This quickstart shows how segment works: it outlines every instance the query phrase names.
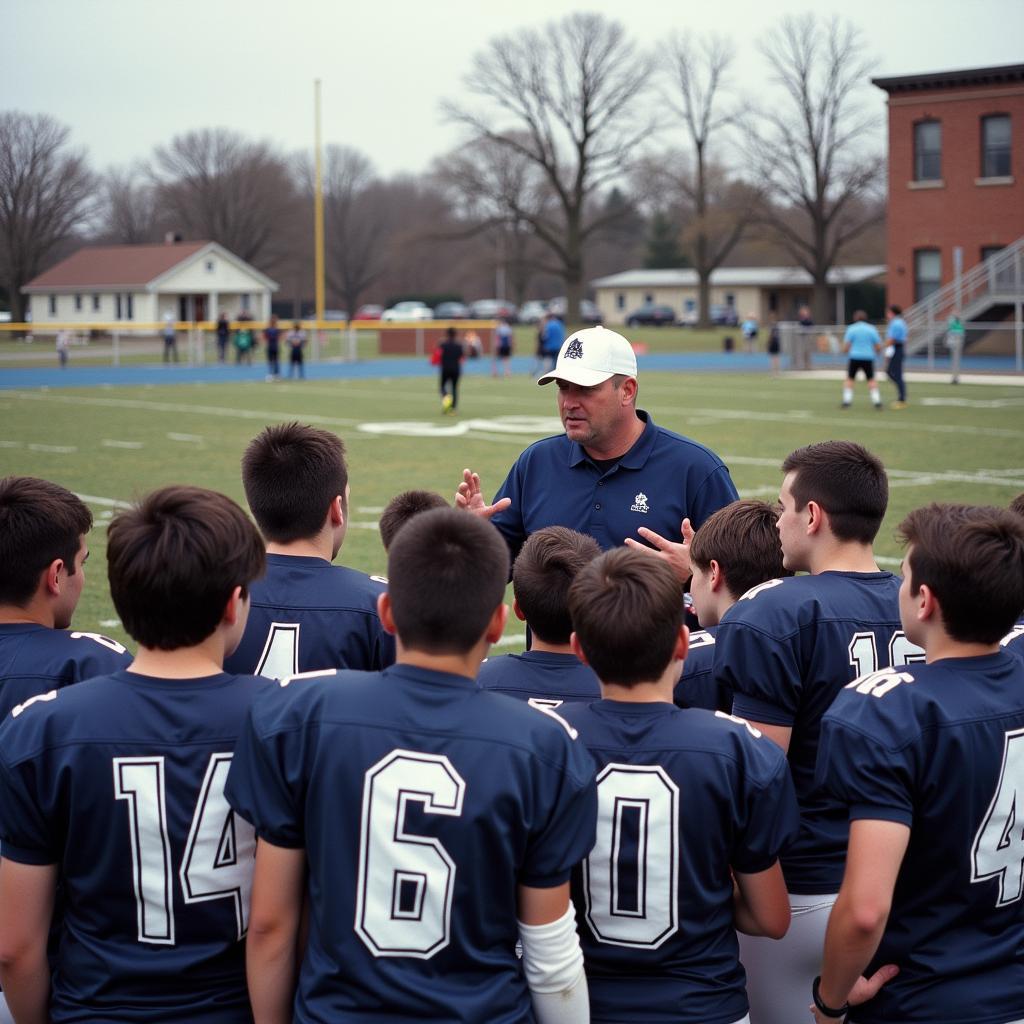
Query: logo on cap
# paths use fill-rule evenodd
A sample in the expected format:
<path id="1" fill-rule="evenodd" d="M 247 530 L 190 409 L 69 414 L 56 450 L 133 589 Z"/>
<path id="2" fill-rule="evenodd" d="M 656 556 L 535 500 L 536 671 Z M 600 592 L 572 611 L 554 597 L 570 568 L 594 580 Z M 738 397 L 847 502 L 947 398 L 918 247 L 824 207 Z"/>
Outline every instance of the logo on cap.
<path id="1" fill-rule="evenodd" d="M 648 500 L 646 495 L 642 491 L 635 496 L 634 503 L 631 508 L 632 511 L 647 514 L 649 511 Z"/>
<path id="2" fill-rule="evenodd" d="M 579 339 L 575 339 L 570 342 L 565 354 L 565 358 L 570 359 L 583 359 L 583 350 L 581 341 Z"/>

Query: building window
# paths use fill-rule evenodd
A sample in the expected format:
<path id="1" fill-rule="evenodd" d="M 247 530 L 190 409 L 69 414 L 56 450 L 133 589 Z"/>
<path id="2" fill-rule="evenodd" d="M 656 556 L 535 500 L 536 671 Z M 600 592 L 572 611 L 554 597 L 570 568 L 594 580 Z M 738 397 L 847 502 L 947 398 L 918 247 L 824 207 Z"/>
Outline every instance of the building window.
<path id="1" fill-rule="evenodd" d="M 931 249 L 916 250 L 914 255 L 915 277 L 915 302 L 920 301 L 939 289 L 941 285 L 941 258 L 939 250 Z"/>
<path id="2" fill-rule="evenodd" d="M 101 307 L 101 298 L 99 294 L 92 294 L 92 307 L 93 311 L 99 311 Z"/>
<path id="3" fill-rule="evenodd" d="M 133 296 L 130 292 L 126 297 L 127 319 L 133 319 Z"/>
<path id="4" fill-rule="evenodd" d="M 115 319 L 119 320 L 122 319 L 122 296 L 120 293 L 116 293 L 115 298 Z"/>
<path id="5" fill-rule="evenodd" d="M 205 262 L 205 268 L 207 272 L 213 272 L 215 269 L 215 264 L 214 260 L 210 259 Z"/>
<path id="6" fill-rule="evenodd" d="M 76 312 L 80 312 L 82 308 L 82 295 L 77 293 L 74 296 L 74 308 Z"/>
<path id="7" fill-rule="evenodd" d="M 925 121 L 914 124 L 914 181 L 941 180 L 941 160 L 942 138 L 941 121 Z"/>
<path id="8" fill-rule="evenodd" d="M 616 298 L 616 309 L 621 310 L 625 308 L 625 293 L 617 293 Z"/>
<path id="9" fill-rule="evenodd" d="M 725 304 L 731 309 L 735 307 L 735 295 L 732 293 L 726 293 L 725 298 Z"/>
<path id="10" fill-rule="evenodd" d="M 981 121 L 981 174 L 982 178 L 1008 177 L 1012 174 L 1011 161 L 1011 127 L 1009 115 L 1002 114 L 983 117 Z"/>
<path id="11" fill-rule="evenodd" d="M 1001 252 L 1004 246 L 999 245 L 982 247 L 980 251 L 982 263 Z"/>
<path id="12" fill-rule="evenodd" d="M 644 303 L 649 304 L 653 303 L 653 293 L 645 293 L 644 298 Z"/>
<path id="13" fill-rule="evenodd" d="M 57 312 L 57 295 L 49 295 L 49 313 L 51 316 L 55 316 Z"/>

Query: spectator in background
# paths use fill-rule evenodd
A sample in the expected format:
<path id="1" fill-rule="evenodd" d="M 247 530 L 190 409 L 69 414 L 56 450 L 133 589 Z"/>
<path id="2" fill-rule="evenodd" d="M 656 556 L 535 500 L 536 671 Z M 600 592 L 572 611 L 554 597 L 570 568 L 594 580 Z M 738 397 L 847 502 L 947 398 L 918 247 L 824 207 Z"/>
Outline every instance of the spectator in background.
<path id="1" fill-rule="evenodd" d="M 268 326 L 263 333 L 266 349 L 266 354 L 268 370 L 267 381 L 277 381 L 280 377 L 279 349 L 280 335 L 280 329 L 278 325 L 278 317 L 272 314 Z"/>
<path id="2" fill-rule="evenodd" d="M 495 362 L 491 374 L 496 377 L 499 375 L 499 366 L 504 377 L 511 377 L 510 361 L 513 345 L 513 334 L 512 329 L 507 320 L 501 319 L 495 332 L 496 349 Z"/>
<path id="3" fill-rule="evenodd" d="M 253 329 L 250 325 L 252 318 L 248 312 L 244 310 L 238 314 L 234 341 L 236 352 L 236 363 L 251 365 L 252 361 L 252 355 L 255 342 Z"/>
<path id="4" fill-rule="evenodd" d="M 779 327 L 776 319 L 772 319 L 767 349 L 770 359 L 772 374 L 777 377 L 780 372 L 780 360 L 781 344 Z"/>
<path id="5" fill-rule="evenodd" d="M 550 315 L 549 313 L 545 313 L 537 323 L 536 341 L 535 360 L 529 372 L 529 376 L 534 377 L 538 375 L 544 368 L 545 360 L 545 334 Z"/>
<path id="6" fill-rule="evenodd" d="M 946 336 L 946 345 L 950 352 L 951 366 L 951 384 L 959 384 L 961 357 L 965 339 L 965 328 L 960 318 L 960 314 L 957 310 L 949 319 Z"/>
<path id="7" fill-rule="evenodd" d="M 748 353 L 752 354 L 755 350 L 758 333 L 758 323 L 754 313 L 748 313 L 746 318 L 742 323 L 741 328 Z"/>
<path id="8" fill-rule="evenodd" d="M 887 311 L 888 325 L 886 339 L 888 343 L 887 353 L 889 357 L 887 368 L 887 375 L 897 388 L 898 398 L 891 406 L 895 409 L 901 409 L 906 407 L 906 389 L 903 373 L 905 346 L 907 330 L 900 305 L 890 305 Z"/>
<path id="9" fill-rule="evenodd" d="M 62 369 L 67 367 L 69 355 L 69 350 L 72 343 L 73 336 L 71 331 L 67 329 L 60 329 L 56 336 L 56 348 L 58 357 L 59 365 Z"/>
<path id="10" fill-rule="evenodd" d="M 543 337 L 543 355 L 548 364 L 548 369 L 553 370 L 560 351 L 566 337 L 564 324 L 558 312 L 550 312 L 545 325 Z"/>
<path id="11" fill-rule="evenodd" d="M 163 352 L 163 361 L 166 363 L 172 361 L 179 362 L 176 340 L 175 321 L 172 313 L 168 311 L 164 314 L 163 339 L 164 343 Z"/>
<path id="12" fill-rule="evenodd" d="M 443 412 L 447 414 L 456 412 L 458 397 L 458 384 L 461 373 L 461 365 L 465 355 L 463 345 L 456 339 L 456 331 L 454 327 L 447 327 L 445 339 L 438 347 L 441 403 Z"/>
<path id="13" fill-rule="evenodd" d="M 295 376 L 304 379 L 304 348 L 308 339 L 299 321 L 294 321 L 292 329 L 287 334 L 286 339 L 289 355 L 289 379 Z"/>
<path id="14" fill-rule="evenodd" d="M 230 329 L 230 323 L 226 312 L 222 310 L 219 314 L 216 326 L 217 355 L 219 363 L 225 363 Z"/>
<path id="15" fill-rule="evenodd" d="M 882 346 L 881 338 L 876 328 L 868 322 L 866 312 L 858 309 L 854 314 L 854 322 L 846 329 L 843 350 L 848 356 L 847 377 L 844 384 L 841 408 L 846 409 L 852 404 L 854 383 L 858 373 L 863 372 L 867 382 L 871 400 L 876 410 L 881 411 L 882 407 L 877 381 L 875 379 L 875 359 Z"/>
<path id="16" fill-rule="evenodd" d="M 402 526 L 416 515 L 434 508 L 448 507 L 448 502 L 437 493 L 424 490 L 409 490 L 394 496 L 385 507 L 381 515 L 378 525 L 384 550 L 388 551 L 394 537 Z"/>

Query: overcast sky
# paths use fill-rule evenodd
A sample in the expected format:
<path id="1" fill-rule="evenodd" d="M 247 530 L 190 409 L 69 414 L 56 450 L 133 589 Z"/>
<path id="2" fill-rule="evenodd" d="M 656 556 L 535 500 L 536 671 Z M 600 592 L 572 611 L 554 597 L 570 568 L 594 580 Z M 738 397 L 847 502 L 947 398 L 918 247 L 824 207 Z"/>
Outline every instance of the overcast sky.
<path id="1" fill-rule="evenodd" d="M 72 128 L 74 142 L 87 147 L 96 168 L 148 158 L 154 146 L 190 129 L 223 125 L 293 150 L 313 146 L 313 78 L 323 80 L 323 142 L 349 143 L 365 152 L 382 173 L 419 172 L 460 141 L 458 129 L 441 121 L 439 100 L 458 97 L 470 56 L 495 36 L 549 23 L 572 10 L 595 10 L 624 21 L 638 44 L 654 48 L 677 29 L 724 33 L 736 42 L 735 81 L 749 96 L 764 91 L 765 68 L 755 43 L 782 15 L 800 13 L 812 5 L 764 0 L 604 0 L 435 0 L 174 0 L 0 0 L 4 44 L 0 64 L 0 108 L 51 114 Z M 851 5 L 822 0 L 813 6 L 816 13 L 849 15 L 867 39 L 874 76 L 1024 62 L 1024 2 L 1017 0 L 865 0 Z M 881 115 L 884 94 L 873 89 Z"/>

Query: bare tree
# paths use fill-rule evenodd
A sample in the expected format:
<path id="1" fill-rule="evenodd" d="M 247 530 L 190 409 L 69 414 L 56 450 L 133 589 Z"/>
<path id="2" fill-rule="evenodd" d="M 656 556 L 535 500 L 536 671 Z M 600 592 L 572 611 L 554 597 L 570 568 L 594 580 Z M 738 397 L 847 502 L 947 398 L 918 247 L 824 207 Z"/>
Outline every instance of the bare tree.
<path id="1" fill-rule="evenodd" d="M 871 50 L 857 28 L 834 17 L 826 21 L 808 15 L 785 18 L 761 47 L 787 102 L 762 110 L 750 131 L 753 174 L 765 189 L 767 200 L 760 214 L 799 264 L 813 276 L 813 311 L 818 321 L 828 321 L 836 315 L 829 305 L 827 276 L 844 246 L 881 220 L 885 213 L 878 189 L 884 179 L 884 156 L 870 145 L 880 119 L 873 113 L 864 113 L 859 92 L 867 85 Z M 795 225 L 792 212 L 800 215 Z"/>
<path id="2" fill-rule="evenodd" d="M 722 38 L 714 35 L 698 40 L 688 34 L 674 36 L 670 47 L 672 88 L 667 99 L 683 124 L 687 145 L 680 161 L 665 160 L 663 165 L 670 180 L 667 185 L 683 197 L 687 224 L 682 236 L 685 254 L 698 274 L 700 326 L 710 327 L 710 281 L 712 272 L 722 264 L 741 239 L 755 211 L 749 190 L 733 179 L 720 162 L 713 163 L 713 145 L 735 118 L 734 112 L 723 108 L 723 92 L 727 89 L 729 69 L 733 59 L 732 47 Z"/>
<path id="3" fill-rule="evenodd" d="M 0 112 L 0 274 L 8 291 L 13 321 L 23 321 L 25 309 L 21 288 L 45 269 L 88 216 L 93 190 L 93 176 L 87 165 L 84 153 L 68 149 L 69 129 L 47 115 L 29 115 L 17 112 Z"/>
<path id="4" fill-rule="evenodd" d="M 144 168 L 137 165 L 126 169 L 112 168 L 102 175 L 99 184 L 99 208 L 96 214 L 97 238 L 115 244 L 138 244 L 159 241 L 163 233 L 157 191 Z"/>
<path id="5" fill-rule="evenodd" d="M 279 266 L 287 251 L 287 225 L 295 211 L 296 196 L 293 179 L 286 159 L 266 142 L 252 141 L 226 128 L 196 130 L 174 138 L 166 147 L 156 148 L 154 175 L 161 207 L 169 221 L 185 236 L 215 240 L 242 258 L 267 271 Z"/>
<path id="6" fill-rule="evenodd" d="M 546 202 L 538 208 L 507 197 L 509 218 L 525 222 L 550 251 L 565 282 L 570 319 L 577 317 L 584 286 L 584 255 L 588 241 L 614 217 L 593 201 L 598 191 L 620 178 L 638 146 L 648 135 L 651 128 L 636 115 L 636 102 L 648 85 L 652 65 L 626 36 L 623 26 L 598 14 L 574 13 L 541 31 L 531 30 L 494 39 L 473 61 L 465 87 L 484 103 L 477 109 L 451 102 L 443 107 L 450 118 L 471 130 L 470 147 L 485 139 L 526 160 L 539 173 L 553 197 L 554 218 Z"/>

